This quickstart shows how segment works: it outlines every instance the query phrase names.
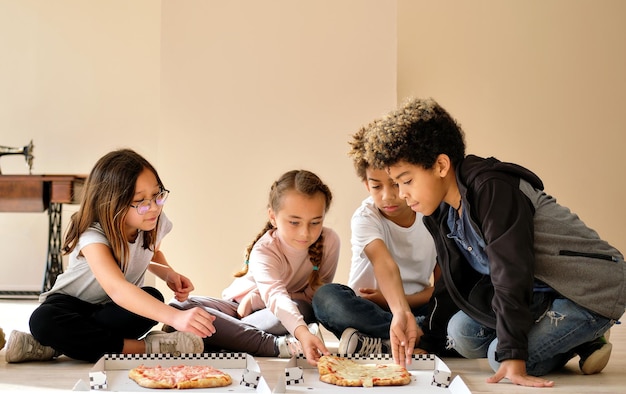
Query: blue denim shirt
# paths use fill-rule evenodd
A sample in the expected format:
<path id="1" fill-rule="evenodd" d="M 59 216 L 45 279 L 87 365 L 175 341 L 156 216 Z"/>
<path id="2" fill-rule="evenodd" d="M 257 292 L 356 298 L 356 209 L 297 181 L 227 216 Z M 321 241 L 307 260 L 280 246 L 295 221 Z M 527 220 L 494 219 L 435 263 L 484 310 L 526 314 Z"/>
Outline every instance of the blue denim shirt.
<path id="1" fill-rule="evenodd" d="M 456 209 L 450 205 L 447 222 L 450 232 L 447 237 L 455 240 L 461 251 L 473 268 L 480 273 L 486 275 L 490 273 L 488 258 L 485 252 L 485 243 L 481 236 L 474 230 L 469 221 L 469 218 L 464 209 L 460 218 Z"/>
<path id="2" fill-rule="evenodd" d="M 455 240 L 461 251 L 473 268 L 480 273 L 488 276 L 490 272 L 488 258 L 485 251 L 485 244 L 484 240 L 474 229 L 469 222 L 469 218 L 464 209 L 460 218 L 456 209 L 450 206 L 447 222 L 450 232 L 447 237 Z M 548 286 L 535 278 L 533 290 L 536 292 L 550 292 L 554 290 Z"/>

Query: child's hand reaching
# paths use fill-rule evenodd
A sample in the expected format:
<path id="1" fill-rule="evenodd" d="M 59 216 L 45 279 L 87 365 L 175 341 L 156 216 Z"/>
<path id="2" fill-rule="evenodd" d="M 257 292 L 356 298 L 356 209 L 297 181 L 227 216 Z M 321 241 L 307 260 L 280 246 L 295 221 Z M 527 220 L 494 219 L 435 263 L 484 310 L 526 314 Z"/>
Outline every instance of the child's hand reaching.
<path id="1" fill-rule="evenodd" d="M 177 301 L 183 302 L 187 299 L 189 295 L 194 289 L 192 282 L 186 277 L 178 273 L 171 269 L 167 274 L 165 282 L 170 289 L 174 292 L 174 296 Z"/>
<path id="2" fill-rule="evenodd" d="M 176 309 L 176 314 L 172 323 L 171 326 L 180 331 L 189 332 L 197 335 L 203 338 L 212 336 L 216 331 L 216 330 L 212 322 L 217 318 L 210 314 L 204 309 L 199 307 L 185 310 L 180 310 Z"/>
<path id="3" fill-rule="evenodd" d="M 307 326 L 301 325 L 296 328 L 294 335 L 302 345 L 304 354 L 309 364 L 313 365 L 317 365 L 317 362 L 322 355 L 330 355 L 330 353 L 320 338 L 310 332 Z"/>

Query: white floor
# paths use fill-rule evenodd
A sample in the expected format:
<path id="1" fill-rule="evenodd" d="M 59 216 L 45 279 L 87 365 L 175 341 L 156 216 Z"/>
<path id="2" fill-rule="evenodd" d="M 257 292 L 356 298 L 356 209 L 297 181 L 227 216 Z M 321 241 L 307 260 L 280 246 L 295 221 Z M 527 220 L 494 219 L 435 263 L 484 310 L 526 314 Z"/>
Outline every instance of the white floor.
<path id="1" fill-rule="evenodd" d="M 578 366 L 578 359 L 572 359 L 563 370 L 555 372 L 546 377 L 555 381 L 556 387 L 549 389 L 535 389 L 516 386 L 507 381 L 497 384 L 489 384 L 484 381 L 493 373 L 484 359 L 470 360 L 455 358 L 443 359 L 454 374 L 459 374 L 473 393 L 566 393 L 570 394 L 587 393 L 626 393 L 626 328 L 624 324 L 614 326 L 611 332 L 611 341 L 613 345 L 613 352 L 609 364 L 602 373 L 595 375 L 581 375 Z M 0 352 L 0 391 L 25 392 L 61 391 L 70 392 L 78 381 L 87 379 L 92 365 L 62 357 L 53 362 L 34 362 L 18 364 L 9 364 L 4 361 L 4 348 Z M 8 336 L 12 330 L 29 331 L 28 322 L 31 313 L 38 304 L 34 301 L 13 301 L 0 299 L 0 326 Z M 279 371 L 284 371 L 285 359 L 263 358 L 258 360 L 262 370 L 266 371 L 269 378 L 278 376 Z M 336 349 L 337 343 L 333 335 L 324 330 L 324 335 L 327 346 L 331 352 Z M 378 393 L 388 392 L 385 388 L 373 388 Z M 338 387 L 338 391 L 347 391 Z"/>

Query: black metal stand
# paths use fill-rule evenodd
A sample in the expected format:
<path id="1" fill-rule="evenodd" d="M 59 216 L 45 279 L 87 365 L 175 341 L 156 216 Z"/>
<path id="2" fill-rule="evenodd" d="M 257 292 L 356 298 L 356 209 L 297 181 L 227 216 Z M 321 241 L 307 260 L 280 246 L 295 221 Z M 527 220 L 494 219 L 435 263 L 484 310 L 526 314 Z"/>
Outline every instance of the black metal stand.
<path id="1" fill-rule="evenodd" d="M 62 235 L 62 203 L 50 203 L 48 210 L 49 223 L 48 240 L 48 249 L 46 269 L 44 273 L 43 292 L 50 290 L 54 284 L 58 275 L 63 272 L 63 265 L 61 249 Z"/>

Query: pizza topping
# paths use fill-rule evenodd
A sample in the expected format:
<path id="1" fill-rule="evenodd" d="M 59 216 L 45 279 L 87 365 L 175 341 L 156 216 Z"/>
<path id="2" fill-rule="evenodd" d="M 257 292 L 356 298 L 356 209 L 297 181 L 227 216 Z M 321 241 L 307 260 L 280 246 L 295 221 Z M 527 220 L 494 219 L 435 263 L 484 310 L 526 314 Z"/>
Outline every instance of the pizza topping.
<path id="1" fill-rule="evenodd" d="M 405 368 L 395 364 L 363 364 L 344 358 L 336 356 L 322 356 L 318 362 L 318 368 L 320 375 L 320 380 L 329 383 L 341 386 L 361 386 L 366 387 L 398 385 L 405 385 L 411 382 L 411 376 Z"/>
<path id="2" fill-rule="evenodd" d="M 129 377 L 141 386 L 151 388 L 175 388 L 180 389 L 193 388 L 221 387 L 230 385 L 232 382 L 231 376 L 223 372 L 210 366 L 190 366 L 180 365 L 164 368 L 160 366 L 148 367 L 141 365 L 129 371 Z"/>

